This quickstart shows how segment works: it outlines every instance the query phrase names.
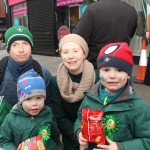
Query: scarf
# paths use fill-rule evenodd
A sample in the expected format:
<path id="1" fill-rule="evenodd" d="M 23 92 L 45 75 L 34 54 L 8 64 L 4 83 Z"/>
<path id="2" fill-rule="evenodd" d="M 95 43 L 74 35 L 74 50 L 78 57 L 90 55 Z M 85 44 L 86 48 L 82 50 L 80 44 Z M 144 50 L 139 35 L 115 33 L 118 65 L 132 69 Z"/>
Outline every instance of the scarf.
<path id="1" fill-rule="evenodd" d="M 114 101 L 122 92 L 125 88 L 127 86 L 122 87 L 117 93 L 113 94 L 111 94 L 107 92 L 102 84 L 100 84 L 99 89 L 100 100 L 102 101 L 103 105 L 106 105 Z"/>
<path id="2" fill-rule="evenodd" d="M 85 92 L 89 91 L 94 84 L 95 82 L 95 74 L 93 65 L 88 61 L 86 60 L 84 60 L 83 65 L 83 70 L 81 79 L 80 83 L 73 82 L 70 77 L 68 71 L 68 69 L 63 65 L 65 64 L 61 63 L 58 69 L 57 74 L 57 84 L 60 91 L 60 93 L 63 99 L 70 103 L 74 103 L 79 101 L 83 99 L 84 97 L 84 92 Z"/>
<path id="3" fill-rule="evenodd" d="M 33 68 L 32 59 L 32 57 L 30 57 L 30 60 L 25 64 L 21 65 L 20 63 L 16 62 L 10 57 L 9 56 L 8 63 L 7 65 L 12 77 L 14 82 L 17 82 L 17 78 L 18 79 L 20 75 Z"/>

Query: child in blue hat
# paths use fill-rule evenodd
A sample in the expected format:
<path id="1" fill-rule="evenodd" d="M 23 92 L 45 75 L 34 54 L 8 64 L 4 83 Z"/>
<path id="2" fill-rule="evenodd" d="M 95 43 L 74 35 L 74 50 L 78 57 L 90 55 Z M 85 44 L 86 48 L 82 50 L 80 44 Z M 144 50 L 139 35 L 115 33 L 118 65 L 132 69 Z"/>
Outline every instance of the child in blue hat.
<path id="1" fill-rule="evenodd" d="M 21 150 L 27 148 L 30 150 L 36 148 L 40 146 L 41 147 L 46 148 L 46 150 L 59 150 L 60 140 L 59 141 L 60 134 L 52 112 L 50 108 L 44 104 L 46 97 L 46 89 L 45 82 L 41 76 L 36 72 L 32 69 L 23 74 L 18 78 L 17 85 L 17 90 L 18 102 L 6 117 L 4 121 L 1 126 L 0 135 L 0 147 L 6 150 Z"/>

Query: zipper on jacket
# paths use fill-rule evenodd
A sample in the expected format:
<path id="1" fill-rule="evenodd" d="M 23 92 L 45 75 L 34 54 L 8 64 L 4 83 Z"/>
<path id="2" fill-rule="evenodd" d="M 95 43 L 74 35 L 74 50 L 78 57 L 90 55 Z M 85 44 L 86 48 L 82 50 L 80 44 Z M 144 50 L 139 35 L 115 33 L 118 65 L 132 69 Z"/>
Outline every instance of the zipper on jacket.
<path id="1" fill-rule="evenodd" d="M 21 71 L 22 69 L 20 64 L 19 70 Z"/>
<path id="2" fill-rule="evenodd" d="M 31 116 L 31 120 L 34 120 L 34 118 L 35 117 Z"/>
<path id="3" fill-rule="evenodd" d="M 23 139 L 24 132 L 21 132 L 19 139 L 19 145 L 22 141 L 22 137 Z"/>

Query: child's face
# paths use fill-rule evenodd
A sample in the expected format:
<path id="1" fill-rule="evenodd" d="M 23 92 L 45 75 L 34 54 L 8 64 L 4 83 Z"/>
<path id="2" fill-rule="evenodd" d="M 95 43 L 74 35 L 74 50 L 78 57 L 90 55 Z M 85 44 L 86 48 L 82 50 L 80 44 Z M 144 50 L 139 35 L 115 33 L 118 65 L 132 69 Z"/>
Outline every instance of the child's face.
<path id="1" fill-rule="evenodd" d="M 114 94 L 118 92 L 122 87 L 124 87 L 127 82 L 127 81 L 130 77 L 127 73 L 119 69 L 112 67 L 103 67 L 99 70 L 100 78 L 101 82 L 103 86 L 104 86 L 106 91 L 111 94 Z"/>
<path id="2" fill-rule="evenodd" d="M 38 96 L 34 96 L 27 99 L 22 102 L 22 106 L 24 111 L 33 116 L 37 115 L 44 107 L 44 103 L 45 97 L 40 95 Z"/>

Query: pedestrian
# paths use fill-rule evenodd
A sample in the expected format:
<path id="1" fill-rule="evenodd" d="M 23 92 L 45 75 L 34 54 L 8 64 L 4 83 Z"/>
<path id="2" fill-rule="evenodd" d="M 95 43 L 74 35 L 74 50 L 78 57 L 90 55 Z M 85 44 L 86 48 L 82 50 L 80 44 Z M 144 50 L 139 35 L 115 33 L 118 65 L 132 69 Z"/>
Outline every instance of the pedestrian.
<path id="1" fill-rule="evenodd" d="M 78 22 L 74 28 L 73 27 L 72 33 L 76 33 L 76 29 L 77 30 L 80 23 L 80 21 L 81 17 L 80 17 Z M 82 6 L 81 10 L 81 14 L 82 16 L 84 12 L 88 5 L 86 4 Z"/>
<path id="2" fill-rule="evenodd" d="M 14 26 L 10 28 L 5 32 L 5 37 L 6 49 L 9 54 L 8 63 L 7 61 L 6 69 L 1 69 L 4 75 L 3 79 L 0 85 L 0 98 L 2 103 L 5 104 L 3 108 L 2 106 L 3 111 L 0 112 L 0 125 L 7 114 L 13 105 L 14 106 L 17 102 L 16 88 L 16 84 L 18 77 L 27 71 L 31 69 L 35 69 L 35 61 L 32 57 L 31 54 L 34 46 L 33 41 L 33 37 L 31 33 L 28 29 L 23 26 Z M 43 66 L 39 65 L 38 67 L 40 67 L 37 69 L 41 70 L 40 75 L 41 73 L 46 84 L 46 97 L 45 104 L 51 108 L 53 108 L 53 104 L 51 98 L 51 86 L 50 82 L 51 78 L 51 73 Z M 0 66 L 3 63 L 1 62 Z M 5 114 L 1 114 L 5 112 Z"/>
<path id="3" fill-rule="evenodd" d="M 138 16 L 136 11 L 135 8 L 125 2 L 124 2 L 120 0 L 100 0 L 98 1 L 93 3 L 88 6 L 82 16 L 80 20 L 80 24 L 77 29 L 76 34 L 77 34 L 84 38 L 87 43 L 88 43 L 89 49 L 88 60 L 93 64 L 95 69 L 96 69 L 96 60 L 100 49 L 107 44 L 114 42 L 127 42 L 128 44 L 129 45 L 132 38 L 136 30 L 137 26 L 137 22 Z"/>
<path id="4" fill-rule="evenodd" d="M 144 78 L 144 82 L 143 83 L 148 86 L 150 86 L 150 78 L 149 78 L 150 77 L 150 54 L 148 58 L 147 68 L 146 67 L 145 78 Z M 148 31 L 146 32 L 146 38 L 147 38 L 149 47 L 150 46 L 150 32 Z M 150 28 L 150 22 L 149 22 L 149 28 Z M 150 15 L 149 15 L 150 16 Z M 150 17 L 149 18 L 150 18 Z M 150 20 L 150 19 L 149 19 Z"/>
<path id="5" fill-rule="evenodd" d="M 3 47 L 3 34 L 1 32 L 0 37 L 0 47 Z"/>
<path id="6" fill-rule="evenodd" d="M 78 113 L 78 117 L 75 123 L 74 131 L 76 136 L 79 140 L 80 145 L 81 145 L 88 150 L 101 150 L 99 149 L 108 150 L 149 150 L 150 146 L 150 141 L 149 143 L 150 135 L 150 108 L 146 102 L 142 100 L 136 92 L 132 88 L 129 83 L 129 79 L 131 75 L 133 66 L 132 51 L 129 47 L 126 42 L 120 42 L 116 43 L 111 43 L 103 47 L 100 51 L 99 55 L 97 59 L 97 68 L 99 71 L 100 76 L 100 80 L 92 87 L 90 91 L 85 93 L 85 97 L 79 109 Z M 83 138 L 84 133 L 81 131 L 86 128 L 80 128 L 84 123 L 83 118 L 85 113 L 83 113 L 85 108 L 93 113 L 101 112 L 102 116 L 100 120 L 95 124 L 101 127 L 99 131 L 104 131 L 104 134 L 101 135 L 101 137 L 95 139 L 95 142 L 88 142 L 88 139 Z M 97 132 L 95 128 L 91 128 L 94 129 L 89 133 L 90 139 L 93 131 L 95 136 L 95 134 L 102 134 Z M 107 144 L 100 144 L 102 139 L 104 141 L 106 140 Z M 91 115 L 90 117 L 93 118 L 92 122 L 94 122 L 97 118 Z M 87 127 L 87 131 L 90 131 L 92 129 Z"/>
<path id="7" fill-rule="evenodd" d="M 62 59 L 62 63 L 59 66 L 57 71 L 57 75 L 52 78 L 52 99 L 54 103 L 54 110 L 57 123 L 59 128 L 62 135 L 62 140 L 64 147 L 65 150 L 79 150 L 79 144 L 77 140 L 75 140 L 74 135 L 74 122 L 76 121 L 77 117 L 77 112 L 80 105 L 84 97 L 84 93 L 85 91 L 89 91 L 99 77 L 98 78 L 98 74 L 95 73 L 93 65 L 86 59 L 88 54 L 89 49 L 87 44 L 83 38 L 76 34 L 69 34 L 65 36 L 64 36 L 59 43 L 59 49 L 60 55 Z"/>
<path id="8" fill-rule="evenodd" d="M 147 30 L 146 35 L 146 37 L 149 41 L 150 39 L 149 30 L 148 32 Z"/>
<path id="9" fill-rule="evenodd" d="M 41 76 L 36 72 L 32 69 L 24 73 L 18 78 L 17 85 L 17 91 L 18 101 L 17 103 L 6 117 L 3 122 L 1 126 L 0 135 L 0 147 L 6 150 L 16 150 L 16 149 L 20 150 L 27 149 L 29 150 L 38 149 L 39 142 L 42 150 L 45 146 L 46 150 L 59 150 L 59 146 L 60 142 L 59 137 L 60 137 L 60 133 L 57 127 L 57 125 L 55 121 L 54 116 L 51 110 L 48 106 L 45 106 L 44 102 L 46 98 L 46 87 L 45 82 Z M 36 142 L 35 146 L 34 142 Z"/>

